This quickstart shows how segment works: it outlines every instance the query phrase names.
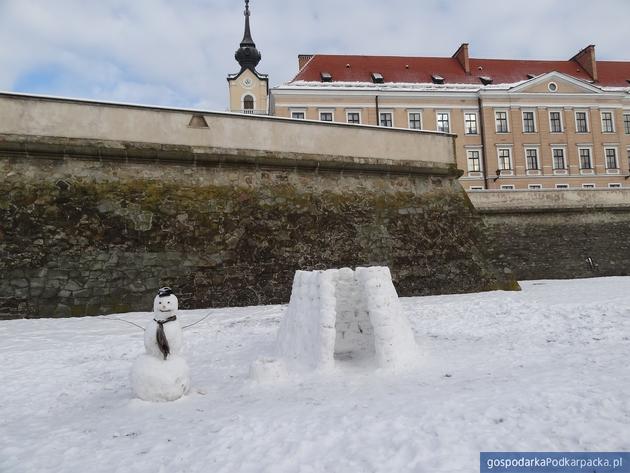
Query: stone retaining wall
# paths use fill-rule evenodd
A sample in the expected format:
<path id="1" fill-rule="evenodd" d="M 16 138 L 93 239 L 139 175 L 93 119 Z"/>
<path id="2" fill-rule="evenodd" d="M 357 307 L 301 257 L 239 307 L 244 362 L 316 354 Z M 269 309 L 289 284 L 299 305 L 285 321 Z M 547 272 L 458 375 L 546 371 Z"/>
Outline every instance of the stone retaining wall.
<path id="1" fill-rule="evenodd" d="M 168 285 L 174 287 L 184 308 L 282 303 L 288 301 L 294 270 L 366 265 L 390 265 L 396 285 L 402 296 L 475 291 L 503 287 L 503 275 L 495 275 L 477 248 L 479 222 L 454 174 L 446 168 L 429 174 L 425 168 L 346 162 L 342 161 L 319 168 L 305 159 L 302 166 L 279 159 L 264 165 L 252 158 L 232 161 L 223 155 L 192 156 L 192 150 L 154 147 L 151 160 L 145 157 L 151 145 L 127 143 L 125 157 L 106 155 L 107 146 L 63 140 L 0 138 L 0 172 L 7 177 L 0 182 L 0 217 L 3 223 L 0 235 L 0 312 L 3 317 L 38 316 L 75 316 L 149 309 L 157 287 Z M 98 156 L 86 152 L 98 148 Z"/>
<path id="2" fill-rule="evenodd" d="M 487 253 L 495 266 L 509 268 L 519 280 L 576 278 L 585 277 L 630 275 L 630 189 L 590 190 L 574 190 L 470 193 L 470 197 L 483 219 L 485 226 L 484 236 Z"/>

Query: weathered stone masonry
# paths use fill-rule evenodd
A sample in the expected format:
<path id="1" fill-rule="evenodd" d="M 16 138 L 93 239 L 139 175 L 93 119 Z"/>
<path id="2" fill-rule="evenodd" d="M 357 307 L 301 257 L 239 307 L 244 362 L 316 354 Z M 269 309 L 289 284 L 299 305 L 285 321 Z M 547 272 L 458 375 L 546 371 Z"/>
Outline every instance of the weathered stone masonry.
<path id="1" fill-rule="evenodd" d="M 243 153 L 243 160 L 218 153 L 202 156 L 184 148 L 127 144 L 124 156 L 118 151 L 109 155 L 105 144 L 59 139 L 15 139 L 4 136 L 0 148 L 0 217 L 3 225 L 0 235 L 0 310 L 4 317 L 89 315 L 116 311 L 147 310 L 158 286 L 175 286 L 183 307 L 224 306 L 288 302 L 294 270 L 378 264 L 390 265 L 400 295 L 417 295 L 490 289 L 500 284 L 477 249 L 478 221 L 453 173 L 439 175 L 420 168 L 359 165 L 341 161 L 318 167 L 304 156 L 299 167 L 292 160 L 262 165 L 252 153 Z"/>
<path id="2" fill-rule="evenodd" d="M 512 271 L 518 280 L 571 278 L 603 276 L 630 276 L 630 189 L 589 190 L 482 193 L 470 196 L 478 209 L 485 225 L 484 238 L 487 254 L 496 268 L 506 267 Z"/>

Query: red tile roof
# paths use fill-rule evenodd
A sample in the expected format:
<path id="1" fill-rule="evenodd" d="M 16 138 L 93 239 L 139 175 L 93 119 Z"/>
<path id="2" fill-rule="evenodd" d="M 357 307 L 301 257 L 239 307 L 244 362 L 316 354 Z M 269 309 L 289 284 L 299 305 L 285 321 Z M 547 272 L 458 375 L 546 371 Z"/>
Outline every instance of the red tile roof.
<path id="1" fill-rule="evenodd" d="M 493 84 L 514 83 L 528 79 L 528 74 L 538 75 L 554 71 L 570 75 L 576 78 L 589 81 L 593 79 L 575 60 L 554 61 L 544 60 L 524 60 L 486 59 L 470 58 L 470 75 L 466 73 L 456 58 L 432 57 L 357 56 L 353 55 L 314 55 L 298 73 L 292 81 L 321 81 L 321 72 L 331 73 L 333 82 L 372 82 L 371 72 L 377 72 L 383 75 L 385 82 L 410 83 L 432 83 L 431 74 L 439 75 L 445 79 L 445 84 L 481 84 L 479 76 L 487 76 L 492 78 Z M 610 61 L 597 61 L 598 85 L 609 86 L 630 87 L 630 62 Z"/>

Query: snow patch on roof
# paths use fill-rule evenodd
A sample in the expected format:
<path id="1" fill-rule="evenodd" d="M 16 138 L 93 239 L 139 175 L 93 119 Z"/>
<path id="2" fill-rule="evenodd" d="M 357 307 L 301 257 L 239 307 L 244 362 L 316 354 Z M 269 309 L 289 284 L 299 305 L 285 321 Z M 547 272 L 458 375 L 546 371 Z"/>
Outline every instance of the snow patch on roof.
<path id="1" fill-rule="evenodd" d="M 513 83 L 493 84 L 484 85 L 480 84 L 452 83 L 444 84 L 424 83 L 390 82 L 375 84 L 371 82 L 355 81 L 339 81 L 327 83 L 323 83 L 318 81 L 293 81 L 275 88 L 276 89 L 291 89 L 298 90 L 311 89 L 315 90 L 330 89 L 347 89 L 360 90 L 364 89 L 375 90 L 401 90 L 424 91 L 446 91 L 469 92 L 476 92 L 482 90 L 507 90 L 528 81 L 521 81 Z"/>

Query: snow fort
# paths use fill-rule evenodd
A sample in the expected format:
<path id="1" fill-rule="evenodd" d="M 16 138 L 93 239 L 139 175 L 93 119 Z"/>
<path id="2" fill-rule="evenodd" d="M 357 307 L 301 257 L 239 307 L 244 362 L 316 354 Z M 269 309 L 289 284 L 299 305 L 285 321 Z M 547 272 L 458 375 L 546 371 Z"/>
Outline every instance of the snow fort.
<path id="1" fill-rule="evenodd" d="M 307 272 L 298 270 L 295 274 L 289 306 L 280 325 L 278 335 L 278 354 L 289 367 L 316 370 L 326 370 L 334 367 L 336 359 L 346 362 L 362 362 L 372 360 L 377 367 L 397 370 L 413 363 L 417 358 L 418 353 L 412 330 L 400 306 L 397 293 L 393 285 L 388 267 L 360 267 L 354 271 L 349 268 Z"/>

